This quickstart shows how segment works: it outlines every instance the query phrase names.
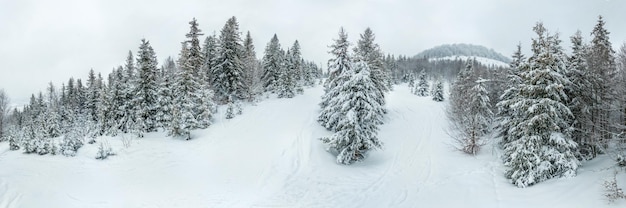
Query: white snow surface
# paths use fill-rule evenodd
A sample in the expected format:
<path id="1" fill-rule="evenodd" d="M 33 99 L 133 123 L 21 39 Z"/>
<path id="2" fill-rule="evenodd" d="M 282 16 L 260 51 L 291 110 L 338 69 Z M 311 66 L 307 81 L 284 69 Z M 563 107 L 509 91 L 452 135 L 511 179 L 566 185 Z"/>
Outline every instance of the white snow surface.
<path id="1" fill-rule="evenodd" d="M 430 58 L 429 61 L 444 60 L 460 60 L 467 61 L 468 59 L 471 60 L 475 59 L 475 60 L 484 65 L 490 66 L 503 67 L 509 67 L 509 64 L 504 62 L 492 59 L 482 57 L 474 56 L 446 56 L 448 57 L 434 58 Z"/>
<path id="2" fill-rule="evenodd" d="M 477 156 L 469 156 L 454 150 L 452 140 L 446 133 L 445 102 L 435 102 L 429 97 L 420 97 L 412 94 L 406 85 L 399 85 L 387 97 L 388 114 L 378 136 L 384 143 L 384 149 L 372 152 L 363 162 L 348 166 L 335 164 L 335 157 L 328 152 L 318 138 L 332 134 L 315 122 L 319 111 L 318 103 L 323 92 L 321 87 L 305 90 L 304 94 L 291 99 L 270 99 L 245 107 L 244 114 L 229 120 L 219 117 L 209 129 L 192 132 L 194 140 L 184 141 L 165 137 L 164 133 L 152 133 L 143 138 L 134 140 L 130 147 L 124 148 L 120 138 L 101 137 L 100 142 L 107 140 L 118 154 L 106 160 L 94 160 L 98 144 L 88 144 L 80 149 L 76 157 L 27 155 L 19 151 L 10 151 L 7 142 L 0 143 L 0 207 L 249 207 L 496 207 L 625 207 L 626 199 L 611 203 L 604 199 L 602 182 L 613 173 L 609 159 L 602 157 L 584 164 L 575 178 L 554 179 L 523 189 L 514 186 L 503 176 L 504 168 L 495 149 L 488 144 Z M 626 181 L 619 179 L 623 188 Z"/>

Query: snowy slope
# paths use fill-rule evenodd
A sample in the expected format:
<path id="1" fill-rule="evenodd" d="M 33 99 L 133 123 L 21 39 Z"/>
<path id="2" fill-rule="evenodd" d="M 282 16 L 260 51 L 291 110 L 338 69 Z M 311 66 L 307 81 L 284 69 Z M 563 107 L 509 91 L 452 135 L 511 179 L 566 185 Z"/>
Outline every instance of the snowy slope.
<path id="1" fill-rule="evenodd" d="M 385 144 L 384 150 L 372 152 L 364 162 L 349 166 L 337 165 L 334 157 L 326 151 L 317 138 L 331 134 L 317 124 L 318 102 L 323 91 L 320 87 L 306 90 L 304 94 L 291 99 L 270 99 L 245 109 L 244 114 L 231 120 L 220 118 L 208 129 L 194 132 L 195 140 L 182 141 L 164 137 L 163 133 L 155 133 L 134 141 L 131 147 L 123 148 L 120 138 L 99 138 L 109 141 L 118 154 L 105 161 L 94 160 L 97 145 L 88 145 L 82 148 L 76 157 L 24 155 L 20 152 L 10 151 L 7 143 L 0 143 L 0 207 L 508 207 L 617 207 L 626 205 L 624 199 L 610 206 L 602 197 L 602 180 L 611 174 L 610 164 L 601 159 L 585 164 L 577 178 L 552 180 L 524 189 L 519 189 L 507 182 L 503 175 L 504 170 L 493 148 L 488 147 L 476 157 L 467 156 L 454 150 L 445 131 L 444 105 L 423 97 L 413 96 L 404 84 L 388 95 L 388 112 L 385 125 L 381 126 L 379 137 Z"/>
<path id="2" fill-rule="evenodd" d="M 474 59 L 483 65 L 501 67 L 508 67 L 509 65 L 510 64 L 504 62 L 492 59 L 482 57 L 474 56 L 445 56 L 447 57 L 435 58 L 430 58 L 429 61 L 444 60 L 461 60 L 465 61 L 469 59 L 471 60 Z"/>

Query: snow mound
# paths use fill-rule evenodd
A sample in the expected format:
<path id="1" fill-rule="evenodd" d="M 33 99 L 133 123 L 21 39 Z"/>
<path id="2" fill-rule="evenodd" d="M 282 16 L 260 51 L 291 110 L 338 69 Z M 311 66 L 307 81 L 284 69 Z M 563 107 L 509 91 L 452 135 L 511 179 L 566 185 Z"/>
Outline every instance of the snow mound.
<path id="1" fill-rule="evenodd" d="M 504 178 L 504 167 L 498 158 L 499 152 L 489 145 L 474 158 L 454 150 L 445 129 L 447 125 L 444 112 L 445 102 L 435 102 L 429 97 L 419 97 L 412 94 L 406 85 L 400 85 L 386 97 L 388 113 L 378 135 L 384 145 L 383 151 L 372 151 L 365 161 L 348 166 L 335 164 L 335 156 L 327 152 L 318 138 L 332 134 L 317 124 L 318 103 L 323 92 L 321 87 L 305 90 L 304 94 L 291 99 L 269 99 L 255 105 L 246 106 L 244 114 L 229 120 L 223 118 L 223 108 L 213 125 L 207 129 L 193 132 L 193 140 L 185 141 L 165 137 L 165 133 L 150 133 L 144 138 L 132 140 L 130 147 L 124 147 L 123 142 L 128 136 L 98 138 L 98 142 L 108 142 L 117 154 L 101 161 L 94 159 L 98 145 L 87 145 L 80 149 L 76 157 L 27 155 L 17 151 L 9 151 L 7 142 L 0 143 L 0 207 L 254 207 L 617 207 L 626 205 L 626 199 L 610 204 L 602 198 L 602 181 L 612 173 L 610 161 L 600 158 L 585 164 L 575 178 L 550 180 L 525 189 L 516 188 Z"/>

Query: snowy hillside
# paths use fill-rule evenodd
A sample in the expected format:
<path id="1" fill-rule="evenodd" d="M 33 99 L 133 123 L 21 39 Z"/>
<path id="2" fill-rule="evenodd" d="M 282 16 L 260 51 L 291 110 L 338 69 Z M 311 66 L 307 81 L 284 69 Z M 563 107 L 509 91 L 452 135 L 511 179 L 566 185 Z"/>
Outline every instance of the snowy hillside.
<path id="1" fill-rule="evenodd" d="M 508 67 L 509 65 L 510 64 L 504 62 L 493 59 L 476 56 L 445 56 L 447 57 L 435 58 L 430 58 L 429 61 L 446 60 L 461 60 L 465 61 L 469 59 L 470 60 L 475 60 L 482 64 L 487 66 L 504 67 Z"/>
<path id="2" fill-rule="evenodd" d="M 484 46 L 469 44 L 465 44 L 461 43 L 459 44 L 446 44 L 434 47 L 423 51 L 416 55 L 415 57 L 421 58 L 425 57 L 430 58 L 438 58 L 460 56 L 469 56 L 482 57 L 507 63 L 510 62 L 510 58 L 492 49 L 490 49 Z"/>
<path id="3" fill-rule="evenodd" d="M 364 162 L 349 166 L 337 165 L 334 156 L 328 153 L 317 138 L 331 134 L 316 123 L 322 87 L 307 89 L 304 94 L 291 99 L 269 99 L 254 106 L 247 106 L 243 115 L 230 119 L 218 118 L 210 128 L 193 132 L 194 140 L 184 141 L 165 137 L 164 133 L 149 133 L 145 138 L 134 140 L 130 147 L 124 148 L 121 138 L 99 138 L 99 142 L 108 141 L 118 154 L 103 161 L 95 160 L 97 145 L 87 145 L 80 149 L 76 157 L 27 155 L 17 151 L 10 151 L 7 142 L 0 143 L 0 207 L 287 207 L 558 207 L 626 207 L 625 200 L 610 205 L 602 196 L 602 181 L 612 173 L 611 165 L 601 157 L 584 165 L 576 178 L 551 180 L 523 189 L 517 188 L 503 177 L 504 170 L 495 148 L 488 146 L 477 156 L 471 157 L 454 150 L 451 140 L 445 130 L 447 123 L 444 113 L 444 103 L 434 102 L 430 98 L 412 95 L 406 85 L 400 85 L 388 95 L 386 122 L 380 127 L 379 137 L 384 143 L 384 150 L 372 152 Z"/>

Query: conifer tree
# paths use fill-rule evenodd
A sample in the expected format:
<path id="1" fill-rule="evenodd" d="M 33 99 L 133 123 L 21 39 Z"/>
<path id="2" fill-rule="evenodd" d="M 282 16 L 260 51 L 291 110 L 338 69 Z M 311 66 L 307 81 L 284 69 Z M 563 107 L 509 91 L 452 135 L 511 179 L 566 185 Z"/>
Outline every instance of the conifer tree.
<path id="1" fill-rule="evenodd" d="M 374 43 L 375 39 L 375 36 L 373 32 L 369 27 L 364 32 L 364 33 L 360 35 L 360 39 L 358 40 L 355 49 L 354 47 L 355 55 L 355 59 L 358 61 L 363 61 L 367 62 L 370 67 L 371 71 L 371 78 L 375 83 L 378 89 L 380 89 L 384 94 L 390 90 L 388 87 L 390 82 L 390 78 L 382 59 L 383 58 L 383 54 L 378 44 Z M 385 105 L 382 102 L 381 105 Z"/>
<path id="2" fill-rule="evenodd" d="M 119 88 L 120 95 L 121 95 L 119 111 L 120 111 L 121 117 L 118 123 L 118 127 L 122 132 L 127 133 L 133 131 L 136 126 L 136 105 L 132 102 L 134 97 L 133 93 L 135 90 L 134 88 L 136 80 L 136 70 L 135 66 L 134 57 L 131 51 L 129 51 L 125 65 L 123 69 L 122 77 L 120 77 Z"/>
<path id="3" fill-rule="evenodd" d="M 174 103 L 175 97 L 172 90 L 174 81 L 173 77 L 177 74 L 176 67 L 175 63 L 171 57 L 168 57 L 165 61 L 163 65 L 161 74 L 159 78 L 158 101 L 158 107 L 156 115 L 155 114 L 158 126 L 167 129 L 172 119 L 172 110 Z"/>
<path id="4" fill-rule="evenodd" d="M 588 66 L 586 57 L 588 52 L 587 48 L 584 44 L 580 31 L 578 31 L 570 38 L 572 45 L 572 54 L 569 58 L 568 72 L 566 75 L 571 81 L 569 85 L 565 88 L 569 98 L 568 106 L 574 116 L 572 137 L 579 145 L 579 159 L 592 159 L 597 153 L 598 144 L 593 141 L 590 133 L 593 132 L 592 106 L 597 106 L 598 104 L 593 91 L 600 83 L 599 77 L 595 74 L 591 72 Z"/>
<path id="5" fill-rule="evenodd" d="M 198 38 L 201 34 L 195 17 L 190 23 L 190 31 L 186 36 L 189 40 L 184 43 L 180 54 L 179 63 L 180 69 L 177 73 L 173 88 L 174 93 L 176 96 L 172 110 L 172 120 L 168 129 L 168 135 L 175 137 L 183 137 L 187 140 L 191 139 L 190 131 L 199 128 L 200 124 L 195 115 L 199 115 L 200 111 L 199 106 L 202 100 L 202 80 L 197 76 L 203 63 L 202 57 L 200 57 L 200 50 Z M 187 43 L 189 43 L 190 47 L 186 47 Z"/>
<path id="6" fill-rule="evenodd" d="M 347 70 L 342 72 L 337 78 L 346 80 L 347 81 L 331 89 L 332 93 L 340 95 L 330 100 L 328 107 L 335 109 L 333 117 L 339 118 L 336 124 L 336 133 L 329 137 L 325 137 L 321 138 L 322 142 L 329 145 L 329 149 L 337 152 L 337 163 L 346 165 L 363 160 L 369 150 L 382 148 L 382 143 L 377 137 L 377 133 L 378 129 L 377 124 L 382 122 L 380 115 L 382 115 L 383 108 L 377 100 L 382 96 L 370 77 L 369 68 L 365 62 L 359 62 L 354 66 L 354 70 Z"/>
<path id="7" fill-rule="evenodd" d="M 422 70 L 418 77 L 418 81 L 415 87 L 414 93 L 419 96 L 424 97 L 429 95 L 428 91 L 429 89 L 429 85 L 426 77 L 425 70 Z"/>
<path id="8" fill-rule="evenodd" d="M 211 70 L 215 67 L 216 63 L 218 47 L 217 41 L 215 35 L 210 35 L 206 37 L 203 48 L 202 47 L 202 52 L 204 59 L 204 64 L 202 70 L 204 74 L 203 76 L 204 76 L 205 81 L 208 86 L 213 86 L 212 80 L 216 79 L 215 78 Z"/>
<path id="9" fill-rule="evenodd" d="M 292 61 L 294 60 L 293 54 L 291 51 L 287 51 L 283 57 L 284 57 L 283 65 L 282 69 L 279 73 L 279 75 L 276 87 L 276 92 L 279 98 L 293 98 L 297 92 L 297 75 L 295 66 Z"/>
<path id="10" fill-rule="evenodd" d="M 158 76 L 157 61 L 155 53 L 148 40 L 142 39 L 137 57 L 137 65 L 138 77 L 133 94 L 133 103 L 135 106 L 137 133 L 141 135 L 145 132 L 151 132 L 156 130 L 157 126 L 156 113 L 157 115 L 159 97 L 158 92 Z"/>
<path id="11" fill-rule="evenodd" d="M 267 45 L 264 52 L 263 61 L 262 59 L 263 74 L 261 78 L 263 83 L 263 87 L 265 92 L 275 92 L 278 81 L 283 65 L 284 58 L 282 57 L 280 44 L 276 34 L 275 34 Z"/>
<path id="12" fill-rule="evenodd" d="M 566 71 L 566 64 L 563 59 L 558 57 L 561 49 L 559 45 L 558 36 L 551 36 L 540 22 L 533 28 L 539 37 L 533 40 L 533 56 L 528 59 L 528 70 L 522 71 L 521 75 L 523 82 L 519 88 L 519 93 L 516 99 L 505 100 L 501 101 L 504 105 L 516 107 L 512 115 L 508 132 L 510 141 L 504 145 L 504 159 L 507 170 L 505 175 L 518 187 L 525 187 L 555 177 L 574 177 L 579 163 L 575 156 L 577 145 L 571 138 L 571 122 L 572 115 L 570 109 L 565 105 L 568 99 L 565 93 L 564 86 L 571 81 L 561 73 Z"/>
<path id="13" fill-rule="evenodd" d="M 608 35 L 610 34 L 605 27 L 605 22 L 600 15 L 597 22 L 591 34 L 592 38 L 588 59 L 588 65 L 590 69 L 601 81 L 594 92 L 599 99 L 599 103 L 594 103 L 593 109 L 594 123 L 596 125 L 592 134 L 592 138 L 596 144 L 606 148 L 608 144 L 608 140 L 612 137 L 611 135 L 613 127 L 611 124 L 610 116 L 616 96 L 614 93 L 614 86 L 616 86 L 616 80 L 614 79 L 617 75 L 615 62 L 614 51 Z"/>
<path id="14" fill-rule="evenodd" d="M 256 56 L 255 47 L 253 43 L 253 40 L 251 36 L 249 31 L 248 31 L 244 40 L 243 45 L 244 49 L 243 54 L 244 74 L 245 85 L 249 91 L 247 93 L 250 97 L 247 99 L 251 100 L 253 96 L 261 92 L 262 91 L 261 86 L 261 73 L 259 69 L 259 65 Z"/>
<path id="15" fill-rule="evenodd" d="M 434 89 L 432 93 L 432 98 L 434 101 L 441 102 L 444 100 L 443 83 L 439 79 L 435 81 L 434 85 Z"/>
<path id="16" fill-rule="evenodd" d="M 243 48 L 241 39 L 239 33 L 239 26 L 236 18 L 233 15 L 226 23 L 222 29 L 220 35 L 220 46 L 215 68 L 213 69 L 213 73 L 215 76 L 214 84 L 215 96 L 218 101 L 225 102 L 229 98 L 240 100 L 247 98 L 247 87 L 244 80 L 244 65 L 241 58 Z"/>
<path id="17" fill-rule="evenodd" d="M 333 117 L 332 112 L 336 111 L 335 107 L 329 105 L 329 103 L 333 98 L 338 96 L 339 91 L 333 89 L 338 86 L 342 85 L 347 82 L 348 76 L 339 76 L 345 71 L 350 71 L 352 66 L 352 59 L 348 53 L 350 44 L 347 39 L 347 35 L 342 27 L 340 30 L 338 39 L 334 40 L 336 42 L 331 47 L 330 53 L 333 57 L 329 61 L 329 76 L 324 85 L 325 89 L 325 93 L 322 97 L 322 100 L 320 104 L 321 108 L 321 112 L 318 117 L 318 121 L 321 125 L 330 130 L 336 131 L 336 123 L 338 118 Z"/>

